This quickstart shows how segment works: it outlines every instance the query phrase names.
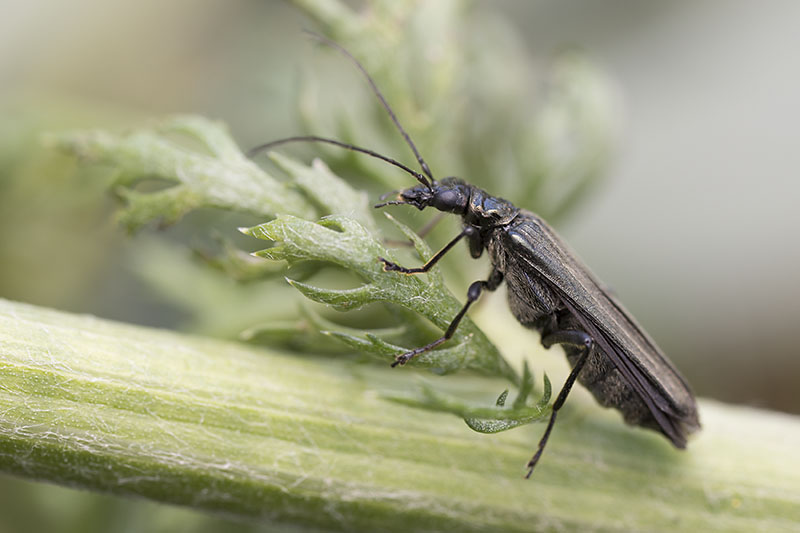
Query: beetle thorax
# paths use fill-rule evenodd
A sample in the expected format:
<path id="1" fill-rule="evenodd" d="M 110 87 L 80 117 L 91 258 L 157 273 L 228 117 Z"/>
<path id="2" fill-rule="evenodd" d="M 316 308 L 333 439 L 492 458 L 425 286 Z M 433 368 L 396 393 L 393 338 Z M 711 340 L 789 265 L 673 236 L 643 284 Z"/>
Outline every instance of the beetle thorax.
<path id="1" fill-rule="evenodd" d="M 463 216 L 466 223 L 485 229 L 489 229 L 506 225 L 513 221 L 520 210 L 510 202 L 501 198 L 491 196 L 483 190 L 473 186 L 472 185 L 469 203 L 466 211 Z"/>

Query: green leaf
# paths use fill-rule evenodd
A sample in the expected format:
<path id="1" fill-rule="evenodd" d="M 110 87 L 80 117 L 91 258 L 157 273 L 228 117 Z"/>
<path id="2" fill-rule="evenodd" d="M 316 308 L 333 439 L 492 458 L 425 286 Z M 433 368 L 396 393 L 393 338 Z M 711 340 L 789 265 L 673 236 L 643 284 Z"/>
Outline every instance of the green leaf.
<path id="1" fill-rule="evenodd" d="M 438 391 L 428 385 L 423 385 L 418 396 L 406 395 L 386 395 L 387 398 L 398 403 L 432 411 L 446 412 L 454 414 L 464 419 L 467 425 L 472 429 L 480 433 L 497 433 L 538 421 L 546 420 L 550 414 L 550 410 L 538 405 L 530 407 L 525 406 L 510 408 L 503 407 L 506 391 L 499 397 L 495 407 L 483 407 L 469 404 L 458 398 Z"/>
<path id="2" fill-rule="evenodd" d="M 355 273 L 365 283 L 352 289 L 328 289 L 294 281 L 289 282 L 308 298 L 333 307 L 338 310 L 350 310 L 381 302 L 395 304 L 425 317 L 443 331 L 458 312 L 462 305 L 446 288 L 435 268 L 429 276 L 413 276 L 384 271 L 378 257 L 393 259 L 394 255 L 368 230 L 355 220 L 339 216 L 330 216 L 316 223 L 283 214 L 267 223 L 250 228 L 240 228 L 243 233 L 276 243 L 270 248 L 255 253 L 259 256 L 274 260 L 284 260 L 290 263 L 307 260 L 324 261 L 338 265 Z M 514 383 L 518 381 L 516 374 L 486 337 L 469 319 L 465 318 L 451 340 L 440 350 L 434 350 L 420 355 L 411 363 L 433 367 L 444 373 L 463 368 L 476 370 L 489 375 L 506 377 Z M 369 339 L 356 340 L 352 334 L 335 336 L 351 345 L 385 357 L 389 349 Z M 427 246 L 407 228 L 396 222 L 415 242 L 425 261 L 431 255 Z M 392 348 L 396 356 L 407 349 L 397 346 Z"/>
<path id="3" fill-rule="evenodd" d="M 174 223 L 189 211 L 202 207 L 216 207 L 270 217 L 278 213 L 286 213 L 304 217 L 314 217 L 317 213 L 300 194 L 289 186 L 272 177 L 242 154 L 223 125 L 198 117 L 175 117 L 146 128 L 142 128 L 123 135 L 114 135 L 104 132 L 80 132 L 65 134 L 53 139 L 56 146 L 87 161 L 112 167 L 116 174 L 116 191 L 128 206 L 119 215 L 120 222 L 133 232 L 154 219 L 161 219 L 164 224 Z M 171 187 L 144 193 L 134 189 L 139 182 L 155 178 L 166 181 Z"/>
<path id="4" fill-rule="evenodd" d="M 552 411 L 547 407 L 550 397 L 550 382 L 545 374 L 545 387 L 543 395 L 535 405 L 529 406 L 527 400 L 533 388 L 533 378 L 525 361 L 518 395 L 511 408 L 504 407 L 509 392 L 506 388 L 497 399 L 494 407 L 485 407 L 469 404 L 453 396 L 437 391 L 428 385 L 423 386 L 418 395 L 403 394 L 399 396 L 387 395 L 388 398 L 399 403 L 433 411 L 448 412 L 463 417 L 468 427 L 480 433 L 497 433 L 549 418 Z M 352 344 L 354 348 L 358 348 L 358 344 Z"/>
<path id="5" fill-rule="evenodd" d="M 218 232 L 213 232 L 212 237 L 221 248 L 221 253 L 214 254 L 196 246 L 193 250 L 194 256 L 211 267 L 223 273 L 232 279 L 243 282 L 249 282 L 277 276 L 283 277 L 286 272 L 285 265 L 266 262 L 242 250 L 233 244 L 232 240 L 222 235 Z M 308 275 L 313 274 L 317 269 L 310 265 Z"/>
<path id="6" fill-rule="evenodd" d="M 336 175 L 319 159 L 315 159 L 310 166 L 301 164 L 276 152 L 270 154 L 270 158 L 320 207 L 320 211 L 329 215 L 338 215 L 355 220 L 372 233 L 376 233 L 376 227 L 367 193 L 363 191 L 357 191 Z"/>
<path id="7" fill-rule="evenodd" d="M 526 361 L 523 362 L 523 374 L 517 396 L 512 406 L 516 409 L 524 407 L 526 405 L 528 397 L 533 389 L 533 376 Z"/>

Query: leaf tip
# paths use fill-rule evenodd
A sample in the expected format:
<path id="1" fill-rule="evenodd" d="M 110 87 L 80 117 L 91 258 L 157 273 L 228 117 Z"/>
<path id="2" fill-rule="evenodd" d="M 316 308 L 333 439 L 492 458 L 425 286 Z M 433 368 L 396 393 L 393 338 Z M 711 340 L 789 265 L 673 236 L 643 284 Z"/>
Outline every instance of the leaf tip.
<path id="1" fill-rule="evenodd" d="M 277 245 L 266 249 L 256 251 L 251 253 L 252 256 L 264 259 L 273 260 L 275 261 L 287 259 L 285 255 L 285 247 L 281 245 Z"/>

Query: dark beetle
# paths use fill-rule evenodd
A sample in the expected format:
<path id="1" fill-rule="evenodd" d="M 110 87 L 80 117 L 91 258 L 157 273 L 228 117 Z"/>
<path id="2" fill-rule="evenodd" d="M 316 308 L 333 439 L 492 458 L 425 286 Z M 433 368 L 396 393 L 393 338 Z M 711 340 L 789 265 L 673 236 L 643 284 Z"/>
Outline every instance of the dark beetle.
<path id="1" fill-rule="evenodd" d="M 458 240 L 467 236 L 471 255 L 477 258 L 487 249 L 494 269 L 487 280 L 473 283 L 469 288 L 467 302 L 451 324 L 443 337 L 423 347 L 399 355 L 395 364 L 402 364 L 412 357 L 436 346 L 450 337 L 468 308 L 479 296 L 483 289 L 495 290 L 504 279 L 508 287 L 508 299 L 511 310 L 521 324 L 541 332 L 543 345 L 548 348 L 554 344 L 562 344 L 573 369 L 555 402 L 549 424 L 536 453 L 528 465 L 530 475 L 544 447 L 556 417 L 576 378 L 589 389 L 601 406 L 618 408 L 627 423 L 661 431 L 677 448 L 685 448 L 687 435 L 699 428 L 696 403 L 686 381 L 624 308 L 604 288 L 547 224 L 536 215 L 455 178 L 448 178 L 428 185 L 423 183 L 400 193 L 397 204 L 409 204 L 421 209 L 428 207 L 460 215 L 464 224 L 462 232 L 422 268 L 408 269 L 384 260 L 384 268 L 409 274 L 426 271 Z"/>
<path id="2" fill-rule="evenodd" d="M 378 89 L 363 67 L 344 49 L 327 39 L 315 37 L 347 55 L 362 72 L 413 152 L 425 175 L 376 152 L 323 137 L 303 136 L 274 141 L 253 149 L 252 154 L 286 142 L 305 141 L 329 143 L 381 159 L 413 175 L 420 183 L 397 194 L 397 199 L 377 205 L 410 205 L 422 210 L 429 207 L 460 216 L 463 222 L 463 231 L 420 268 L 405 268 L 380 257 L 385 270 L 411 274 L 426 272 L 461 239 L 466 237 L 472 257 L 479 258 L 486 249 L 492 264 L 492 272 L 486 280 L 474 282 L 468 289 L 467 300 L 442 337 L 424 346 L 398 355 L 392 366 L 402 365 L 417 355 L 432 349 L 450 339 L 470 306 L 484 290 L 494 291 L 505 279 L 508 287 L 508 300 L 512 313 L 523 326 L 541 331 L 541 343 L 547 348 L 555 344 L 563 345 L 572 370 L 554 403 L 548 425 L 535 454 L 527 464 L 529 477 L 539 459 L 551 432 L 557 415 L 576 380 L 588 388 L 601 405 L 619 410 L 627 423 L 660 431 L 676 448 L 685 449 L 688 435 L 700 428 L 695 399 L 686 381 L 645 332 L 542 219 L 457 178 L 448 178 L 437 181 Z"/>

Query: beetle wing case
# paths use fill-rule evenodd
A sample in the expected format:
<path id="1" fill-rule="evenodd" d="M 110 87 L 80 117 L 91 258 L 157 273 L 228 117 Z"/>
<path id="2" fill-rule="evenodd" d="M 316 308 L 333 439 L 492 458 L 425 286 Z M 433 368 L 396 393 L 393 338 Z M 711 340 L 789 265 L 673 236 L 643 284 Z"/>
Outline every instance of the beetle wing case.
<path id="1" fill-rule="evenodd" d="M 492 238 L 500 240 L 499 246 L 490 246 L 491 255 L 504 254 L 495 263 L 504 265 L 511 300 L 516 297 L 513 291 L 529 291 L 540 283 L 546 286 L 552 298 L 561 302 L 568 312 L 561 327 L 583 329 L 596 340 L 599 349 L 579 377 L 579 381 L 587 387 L 602 405 L 619 409 L 628 423 L 659 430 L 678 448 L 685 448 L 687 435 L 699 429 L 696 403 L 687 382 L 621 304 L 608 293 L 589 270 L 543 220 L 529 211 L 522 211 L 512 223 L 496 232 Z M 574 366 L 577 353 L 565 346 L 570 361 Z M 524 275 L 523 284 L 515 283 L 515 273 Z M 522 298 L 528 302 L 534 300 L 527 294 Z M 526 324 L 540 330 L 540 325 Z M 548 301 L 542 301 L 542 306 L 548 306 Z M 512 311 L 519 312 L 512 304 Z"/>

